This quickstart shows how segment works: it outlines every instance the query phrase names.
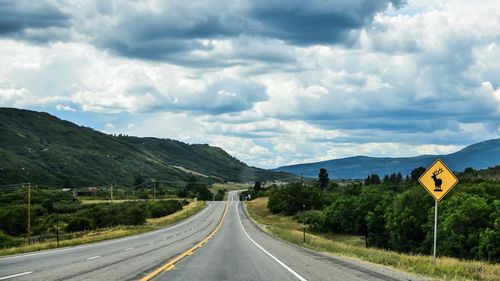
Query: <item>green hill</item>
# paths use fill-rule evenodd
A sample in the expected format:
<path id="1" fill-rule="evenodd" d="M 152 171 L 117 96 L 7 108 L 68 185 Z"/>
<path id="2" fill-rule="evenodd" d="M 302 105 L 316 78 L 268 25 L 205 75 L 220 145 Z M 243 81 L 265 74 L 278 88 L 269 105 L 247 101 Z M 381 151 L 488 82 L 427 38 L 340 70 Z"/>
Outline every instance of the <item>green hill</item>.
<path id="1" fill-rule="evenodd" d="M 186 180 L 191 173 L 206 178 L 211 177 L 213 181 L 249 181 L 284 177 L 288 174 L 269 171 L 249 166 L 230 155 L 220 148 L 203 144 L 187 144 L 176 140 L 122 136 L 113 136 L 57 118 L 47 113 L 9 108 L 0 108 L 0 185 L 31 181 L 38 184 L 58 186 L 70 184 L 74 186 L 103 185 L 110 183 L 125 185 L 131 185 L 137 176 L 150 177 L 162 180 L 179 181 Z"/>

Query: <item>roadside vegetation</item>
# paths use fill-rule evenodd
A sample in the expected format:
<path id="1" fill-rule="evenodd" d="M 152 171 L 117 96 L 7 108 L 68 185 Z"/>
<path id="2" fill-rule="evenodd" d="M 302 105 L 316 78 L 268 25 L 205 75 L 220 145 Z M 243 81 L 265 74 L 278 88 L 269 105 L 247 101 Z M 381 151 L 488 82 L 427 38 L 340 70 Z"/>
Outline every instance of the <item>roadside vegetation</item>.
<path id="1" fill-rule="evenodd" d="M 319 233 L 307 229 L 306 236 L 306 243 L 303 242 L 303 224 L 300 223 L 291 216 L 287 216 L 283 214 L 273 214 L 267 209 L 268 197 L 260 197 L 255 200 L 247 202 L 247 210 L 249 214 L 256 222 L 264 225 L 267 231 L 282 239 L 301 246 L 317 251 L 359 259 L 366 261 L 391 267 L 408 272 L 422 275 L 443 280 L 499 280 L 500 272 L 500 265 L 483 261 L 463 260 L 447 257 L 439 257 L 437 261 L 437 267 L 433 268 L 431 255 L 400 253 L 393 251 L 376 248 L 365 248 L 363 236 L 327 233 Z"/>
<path id="2" fill-rule="evenodd" d="M 70 236 L 60 242 L 58 247 L 73 246 L 96 242 L 128 236 L 156 230 L 170 225 L 194 215 L 200 211 L 205 207 L 205 201 L 198 201 L 196 202 L 191 202 L 183 207 L 183 209 L 172 214 L 157 218 L 148 218 L 144 224 L 140 225 L 123 225 L 87 231 L 77 232 L 73 232 Z M 53 238 L 45 241 L 29 245 L 21 243 L 16 246 L 7 246 L 1 249 L 0 250 L 0 256 L 21 253 L 57 248 L 56 240 Z M 2 239 L 0 233 L 0 241 Z"/>
<path id="3" fill-rule="evenodd" d="M 221 190 L 215 194 L 211 193 L 206 184 L 198 182 L 193 176 L 184 186 L 176 191 L 183 198 L 174 198 L 170 195 L 156 194 L 156 200 L 146 197 L 142 199 L 136 196 L 125 199 L 115 192 L 115 200 L 111 201 L 109 195 L 103 192 L 93 194 L 91 201 L 88 196 L 82 201 L 70 191 L 38 188 L 34 186 L 31 190 L 31 232 L 30 246 L 26 239 L 28 227 L 28 206 L 27 201 L 28 193 L 26 188 L 10 190 L 0 189 L 0 254 L 8 254 L 57 247 L 56 241 L 59 237 L 60 246 L 74 245 L 125 236 L 155 229 L 173 223 L 197 212 L 204 206 L 203 200 L 223 199 L 225 190 Z M 151 194 L 151 190 L 145 192 Z"/>
<path id="4" fill-rule="evenodd" d="M 327 170 L 321 170 L 317 181 L 304 183 L 292 183 L 281 186 L 274 185 L 263 189 L 259 183 L 247 192 L 242 193 L 241 199 L 265 196 L 269 199 L 259 198 L 248 203 L 248 211 L 258 222 L 269 225 L 268 230 L 282 238 L 302 245 L 302 225 L 306 224 L 309 233 L 304 246 L 323 251 L 329 251 L 403 269 L 408 271 L 444 279 L 467 279 L 498 280 L 500 273 L 500 184 L 496 179 L 500 170 L 498 167 L 477 171 L 469 168 L 458 174 L 460 182 L 445 198 L 439 205 L 438 238 L 438 268 L 433 267 L 431 253 L 432 247 L 434 203 L 432 197 L 417 183 L 418 177 L 426 170 L 421 167 L 414 170 L 411 175 L 404 177 L 400 174 L 387 175 L 381 178 L 377 175 L 369 175 L 364 181 L 337 183 L 329 182 Z"/>

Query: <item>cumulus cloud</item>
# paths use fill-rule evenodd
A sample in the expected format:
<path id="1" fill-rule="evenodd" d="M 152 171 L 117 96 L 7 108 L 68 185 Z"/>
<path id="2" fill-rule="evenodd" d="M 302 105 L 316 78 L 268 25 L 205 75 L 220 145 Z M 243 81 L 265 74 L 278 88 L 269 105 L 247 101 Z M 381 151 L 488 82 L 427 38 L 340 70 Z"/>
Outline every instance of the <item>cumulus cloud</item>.
<path id="1" fill-rule="evenodd" d="M 386 9 L 389 3 L 398 7 L 402 4 L 401 1 L 373 1 L 367 0 L 345 1 L 311 1 L 306 5 L 301 1 L 275 1 L 263 0 L 261 1 L 253 1 L 244 4 L 245 8 L 245 12 L 254 23 L 258 31 L 264 34 L 298 45 L 330 44 L 334 43 L 349 43 L 357 38 L 352 34 L 371 22 L 375 14 Z"/>
<path id="2" fill-rule="evenodd" d="M 50 29 L 54 32 L 56 28 L 66 28 L 70 27 L 70 16 L 64 13 L 53 4 L 42 1 L 26 1 L 24 0 L 16 1 L 0 0 L 0 36 L 4 37 L 8 36 L 25 39 L 36 39 L 44 41 L 50 38 L 52 36 L 36 36 L 44 30 Z"/>
<path id="3" fill-rule="evenodd" d="M 376 156 L 407 156 L 425 153 L 449 153 L 471 143 L 500 136 L 500 26 L 498 1 L 485 2 L 480 5 L 465 0 L 437 1 L 356 0 L 352 1 L 310 1 L 307 5 L 299 1 L 235 1 L 231 0 L 185 1 L 37 1 L 0 1 L 0 105 L 45 110 L 64 117 L 78 116 L 77 120 L 93 120 L 92 127 L 135 135 L 175 138 L 188 142 L 208 143 L 222 147 L 249 164 L 266 167 L 364 154 Z M 109 122 L 115 128 L 105 128 Z"/>
<path id="4" fill-rule="evenodd" d="M 170 65 L 152 66 L 148 64 L 114 57 L 91 46 L 79 43 L 61 43 L 53 44 L 48 47 L 30 46 L 13 41 L 6 41 L 0 48 L 7 51 L 0 56 L 7 67 L 0 69 L 0 73 L 5 77 L 2 87 L 2 98 L 4 104 L 47 104 L 54 103 L 59 104 L 58 110 L 67 109 L 62 107 L 62 103 L 76 110 L 115 113 L 126 111 L 139 113 L 165 111 L 189 111 L 201 114 L 218 114 L 243 111 L 252 108 L 255 103 L 267 100 L 267 94 L 265 86 L 250 79 L 236 77 L 232 74 L 218 73 L 197 74 L 187 69 L 183 69 Z M 35 95 L 39 99 L 32 99 L 30 95 Z M 29 56 L 23 55 L 23 52 L 30 52 Z M 22 89 L 14 86 L 23 85 Z"/>
<path id="5" fill-rule="evenodd" d="M 42 1 L 33 6 L 24 1 L 6 2 L 0 12 L 4 16 L 0 22 L 0 33 L 30 40 L 63 41 L 71 37 L 79 38 L 104 49 L 109 49 L 123 56 L 152 60 L 167 61 L 179 64 L 198 64 L 190 56 L 203 61 L 202 53 L 209 53 L 217 48 L 216 40 L 237 38 L 243 35 L 260 37 L 264 40 L 275 39 L 299 46 L 307 46 L 317 44 L 351 44 L 357 40 L 357 33 L 365 26 L 370 24 L 376 14 L 385 10 L 388 6 L 401 7 L 401 0 L 312 1 L 305 5 L 300 1 L 231 1 L 227 0 L 191 1 L 180 1 L 176 0 L 167 2 L 153 1 L 130 2 L 108 1 L 95 3 L 91 1 L 62 2 L 52 1 Z M 255 55 L 249 55 L 251 59 L 269 60 L 269 58 L 287 61 L 291 58 L 275 53 L 258 51 Z M 235 40 L 235 58 L 240 58 L 238 50 L 238 40 Z M 213 66 L 214 60 L 204 61 Z"/>

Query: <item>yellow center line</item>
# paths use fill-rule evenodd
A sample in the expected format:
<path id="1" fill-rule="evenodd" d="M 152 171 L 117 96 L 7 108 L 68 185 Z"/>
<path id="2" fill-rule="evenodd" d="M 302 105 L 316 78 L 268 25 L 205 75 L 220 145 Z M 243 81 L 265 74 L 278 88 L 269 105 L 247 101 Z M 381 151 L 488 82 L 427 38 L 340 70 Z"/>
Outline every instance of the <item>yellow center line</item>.
<path id="1" fill-rule="evenodd" d="M 200 248 L 209 240 L 214 236 L 221 226 L 223 222 L 227 212 L 228 208 L 228 203 L 226 203 L 224 211 L 222 216 L 218 224 L 214 230 L 205 238 L 197 244 L 181 254 L 177 256 L 168 262 L 158 268 L 144 277 L 139 280 L 142 281 L 148 281 L 150 280 L 162 272 L 170 270 L 174 268 L 176 263 L 188 256 L 192 254 L 199 248 Z"/>

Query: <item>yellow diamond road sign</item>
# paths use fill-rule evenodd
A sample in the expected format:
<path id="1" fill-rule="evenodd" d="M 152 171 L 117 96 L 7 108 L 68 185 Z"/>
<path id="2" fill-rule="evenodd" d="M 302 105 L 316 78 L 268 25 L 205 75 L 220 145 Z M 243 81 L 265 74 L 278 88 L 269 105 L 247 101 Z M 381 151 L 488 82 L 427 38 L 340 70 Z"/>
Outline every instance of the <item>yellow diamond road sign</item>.
<path id="1" fill-rule="evenodd" d="M 432 195 L 437 202 L 438 202 L 458 183 L 458 179 L 456 177 L 446 166 L 441 160 L 437 159 L 421 176 L 419 179 L 420 184 Z"/>

